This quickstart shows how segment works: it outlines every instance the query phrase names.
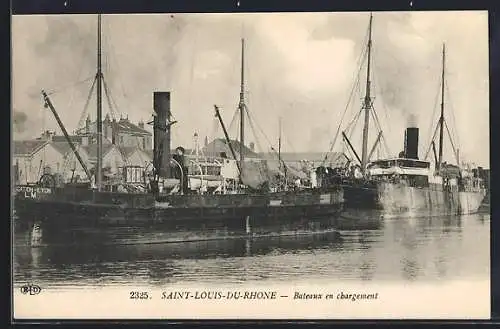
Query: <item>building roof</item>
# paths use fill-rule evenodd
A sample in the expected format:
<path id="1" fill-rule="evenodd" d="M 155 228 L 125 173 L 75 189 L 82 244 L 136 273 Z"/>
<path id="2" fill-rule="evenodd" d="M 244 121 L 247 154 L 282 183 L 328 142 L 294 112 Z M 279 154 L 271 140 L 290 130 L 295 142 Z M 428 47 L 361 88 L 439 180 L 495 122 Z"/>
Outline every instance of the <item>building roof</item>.
<path id="1" fill-rule="evenodd" d="M 68 144 L 66 139 L 64 135 L 56 135 L 52 136 L 52 141 L 58 143 L 64 143 Z M 74 143 L 81 144 L 82 142 L 82 136 L 76 135 L 71 135 L 73 136 L 69 136 L 71 141 Z"/>
<path id="2" fill-rule="evenodd" d="M 117 123 L 118 131 L 121 132 L 126 132 L 134 134 L 146 135 L 151 136 L 151 132 L 139 127 L 139 126 L 134 124 L 127 119 L 120 119 Z"/>
<path id="3" fill-rule="evenodd" d="M 129 157 L 137 151 L 139 151 L 146 155 L 147 156 L 152 159 L 153 155 L 153 151 L 151 150 L 147 150 L 141 149 L 141 148 L 136 146 L 128 147 L 118 146 L 118 148 L 123 155 L 128 158 Z"/>
<path id="4" fill-rule="evenodd" d="M 43 140 L 17 140 L 19 141 L 14 141 L 13 148 L 13 154 L 19 156 L 29 156 L 45 146 L 48 142 L 49 141 Z"/>
<path id="5" fill-rule="evenodd" d="M 97 145 L 95 144 L 91 144 L 93 145 L 89 145 L 83 146 L 83 149 L 88 153 L 90 158 L 96 158 L 97 156 Z M 107 155 L 115 146 L 116 145 L 110 144 L 104 144 L 102 145 L 103 149 L 102 151 L 103 157 Z"/>
<path id="6" fill-rule="evenodd" d="M 56 142 L 52 141 L 51 145 L 58 151 L 63 155 L 67 154 L 68 152 L 72 152 L 71 146 L 66 141 L 62 142 Z M 79 144 L 77 144 L 74 146 L 78 149 Z"/>
<path id="7" fill-rule="evenodd" d="M 215 139 L 207 145 L 203 147 L 202 151 L 204 155 L 211 156 L 220 156 L 221 153 L 225 152 L 228 158 L 233 157 L 229 146 L 226 140 L 221 138 Z M 258 153 L 253 152 L 249 147 L 243 146 L 243 154 L 245 158 L 261 158 Z M 239 156 L 240 148 L 240 142 L 235 140 L 231 140 L 230 142 L 233 149 L 237 156 Z"/>
<path id="8" fill-rule="evenodd" d="M 138 150 L 138 147 L 127 147 L 122 146 L 118 147 L 120 151 L 125 157 L 129 157 L 131 155 L 137 150 Z"/>
<path id="9" fill-rule="evenodd" d="M 103 129 L 106 125 L 110 125 L 116 122 L 116 127 L 119 133 L 125 133 L 135 135 L 143 135 L 152 136 L 152 133 L 136 125 L 131 122 L 126 118 L 122 118 L 117 121 L 103 120 Z M 78 129 L 76 132 L 78 135 L 86 133 L 86 126 Z M 95 131 L 96 120 L 95 122 L 90 123 L 91 131 Z"/>

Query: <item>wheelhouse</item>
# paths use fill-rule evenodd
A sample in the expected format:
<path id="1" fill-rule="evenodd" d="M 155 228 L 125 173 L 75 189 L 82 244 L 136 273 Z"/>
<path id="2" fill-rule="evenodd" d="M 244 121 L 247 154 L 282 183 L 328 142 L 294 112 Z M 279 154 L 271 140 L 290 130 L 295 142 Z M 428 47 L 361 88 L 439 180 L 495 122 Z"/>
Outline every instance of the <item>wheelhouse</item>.
<path id="1" fill-rule="evenodd" d="M 431 167 L 430 162 L 420 160 L 404 158 L 395 158 L 393 159 L 386 159 L 374 161 L 368 164 L 367 171 L 372 179 L 377 180 L 393 182 L 418 187 L 424 187 L 429 186 L 429 175 L 431 175 Z"/>

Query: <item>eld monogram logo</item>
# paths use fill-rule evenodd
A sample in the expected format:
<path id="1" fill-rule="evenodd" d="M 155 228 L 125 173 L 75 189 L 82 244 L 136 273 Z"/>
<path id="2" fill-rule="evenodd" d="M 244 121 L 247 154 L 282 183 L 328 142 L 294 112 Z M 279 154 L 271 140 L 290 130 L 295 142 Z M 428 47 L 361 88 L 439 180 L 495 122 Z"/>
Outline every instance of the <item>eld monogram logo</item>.
<path id="1" fill-rule="evenodd" d="M 41 291 L 42 290 L 40 286 L 32 284 L 27 284 L 22 286 L 21 287 L 20 289 L 23 294 L 35 295 L 38 295 Z"/>

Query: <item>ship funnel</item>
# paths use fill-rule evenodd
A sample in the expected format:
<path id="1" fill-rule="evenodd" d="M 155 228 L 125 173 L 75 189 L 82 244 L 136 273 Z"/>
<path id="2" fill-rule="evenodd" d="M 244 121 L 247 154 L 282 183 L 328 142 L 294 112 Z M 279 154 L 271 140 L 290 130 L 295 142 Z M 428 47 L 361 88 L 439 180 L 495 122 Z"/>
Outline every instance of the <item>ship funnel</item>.
<path id="1" fill-rule="evenodd" d="M 154 128 L 154 156 L 153 163 L 159 177 L 170 178 L 170 163 L 171 155 L 170 146 L 171 142 L 170 125 L 169 119 L 171 114 L 170 99 L 170 92 L 154 92 L 153 95 L 154 121 L 153 120 Z"/>
<path id="2" fill-rule="evenodd" d="M 404 149 L 405 157 L 411 159 L 418 159 L 418 146 L 419 132 L 419 128 L 413 127 L 408 127 L 405 132 L 405 147 Z"/>

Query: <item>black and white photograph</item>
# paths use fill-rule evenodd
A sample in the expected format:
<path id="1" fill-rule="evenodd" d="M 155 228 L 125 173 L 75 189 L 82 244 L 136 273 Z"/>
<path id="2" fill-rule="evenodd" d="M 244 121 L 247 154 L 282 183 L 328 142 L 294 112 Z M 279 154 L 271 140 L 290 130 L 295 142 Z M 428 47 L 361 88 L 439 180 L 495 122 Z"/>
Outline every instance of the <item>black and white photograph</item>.
<path id="1" fill-rule="evenodd" d="M 490 318 L 490 174 L 488 13 L 483 11 L 354 12 L 95 14 L 12 15 L 12 151 L 11 156 L 13 313 L 15 318 L 45 319 L 365 319 Z"/>

